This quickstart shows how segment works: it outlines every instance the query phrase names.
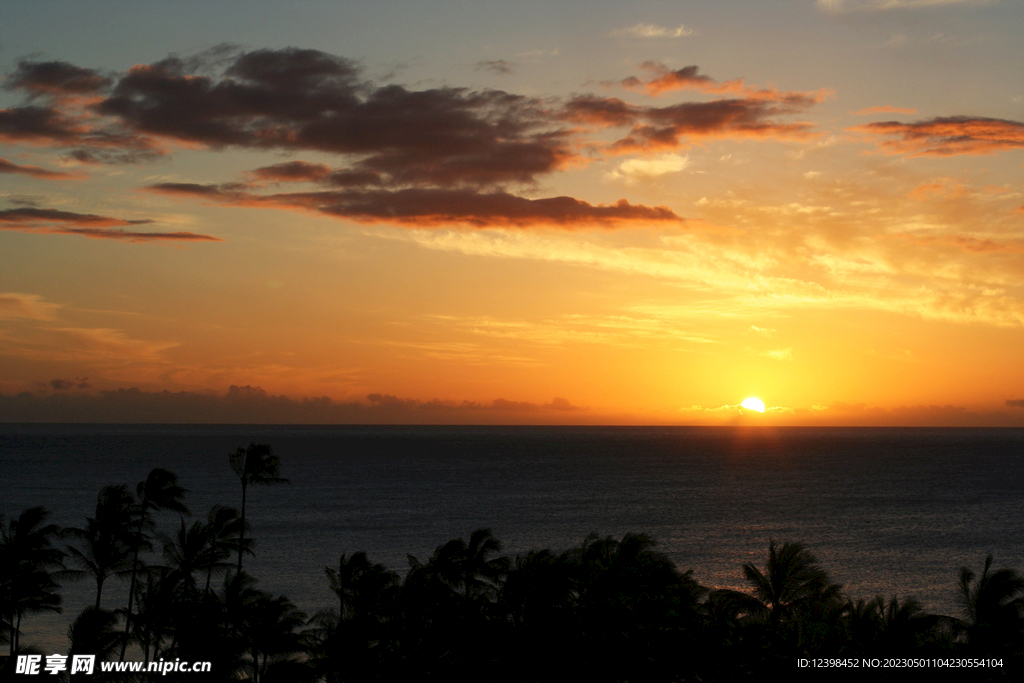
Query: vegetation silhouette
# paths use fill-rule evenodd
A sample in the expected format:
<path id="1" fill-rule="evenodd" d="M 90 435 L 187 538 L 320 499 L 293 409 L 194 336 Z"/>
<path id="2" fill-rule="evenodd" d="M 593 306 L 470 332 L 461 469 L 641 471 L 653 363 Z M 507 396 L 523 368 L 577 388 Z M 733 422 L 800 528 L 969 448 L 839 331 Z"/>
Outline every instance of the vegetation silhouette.
<path id="1" fill-rule="evenodd" d="M 137 520 L 137 527 L 132 537 L 133 553 L 131 577 L 123 636 L 119 660 L 123 662 L 128 642 L 133 612 L 133 605 L 136 581 L 139 569 L 139 554 L 143 546 L 150 547 L 149 540 L 144 530 L 153 523 L 151 513 L 158 510 L 166 510 L 176 512 L 182 515 L 190 515 L 189 511 L 182 501 L 187 490 L 177 485 L 176 475 L 162 468 L 155 468 L 149 474 L 146 480 L 138 483 L 136 489 L 138 502 L 134 509 Z"/>
<path id="2" fill-rule="evenodd" d="M 241 555 L 253 553 L 244 513 L 246 486 L 281 482 L 278 460 L 268 446 L 253 444 L 232 456 L 231 463 L 243 486 L 243 510 L 214 505 L 202 520 L 186 520 L 185 494 L 173 473 L 157 469 L 131 494 L 126 484 L 103 487 L 83 528 L 58 529 L 43 508 L 29 508 L 8 523 L 0 518 L 0 635 L 12 656 L 34 651 L 20 641 L 22 618 L 61 608 L 60 581 L 89 578 L 95 582 L 95 602 L 75 617 L 68 630 L 69 654 L 96 654 L 94 674 L 62 674 L 60 680 L 131 681 L 235 681 L 304 683 L 391 680 L 528 682 L 578 680 L 605 682 L 735 681 L 780 672 L 793 677 L 799 658 L 929 657 L 998 661 L 1002 666 L 976 671 L 984 681 L 1016 678 L 1024 657 L 1024 578 L 1011 568 L 994 569 L 990 555 L 979 574 L 965 567 L 949 588 L 958 592 L 963 609 L 961 618 L 930 613 L 912 597 L 856 599 L 846 596 L 808 549 L 800 543 L 769 541 L 763 564 L 745 563 L 740 568 L 748 590 L 708 589 L 658 551 L 654 538 L 638 533 L 617 538 L 593 534 L 568 550 L 534 549 L 510 558 L 489 528 L 440 544 L 425 561 L 410 555 L 404 577 L 360 552 L 340 554 L 337 564 L 312 572 L 334 595 L 332 602 L 308 617 L 287 597 L 260 590 L 258 580 L 241 569 Z M 211 672 L 115 673 L 101 670 L 102 662 L 115 664 L 129 646 L 148 662 L 211 662 Z M 131 579 L 127 608 L 102 610 L 103 587 L 110 577 Z M 159 530 L 151 513 L 159 509 L 177 514 L 174 524 Z"/>
<path id="3" fill-rule="evenodd" d="M 279 460 L 269 445 L 252 442 L 248 448 L 239 448 L 229 456 L 230 465 L 240 479 L 242 490 L 241 523 L 238 528 L 239 532 L 238 545 L 237 574 L 241 575 L 243 552 L 245 548 L 246 514 L 246 495 L 248 487 L 253 484 L 268 485 L 290 482 L 279 476 Z"/>

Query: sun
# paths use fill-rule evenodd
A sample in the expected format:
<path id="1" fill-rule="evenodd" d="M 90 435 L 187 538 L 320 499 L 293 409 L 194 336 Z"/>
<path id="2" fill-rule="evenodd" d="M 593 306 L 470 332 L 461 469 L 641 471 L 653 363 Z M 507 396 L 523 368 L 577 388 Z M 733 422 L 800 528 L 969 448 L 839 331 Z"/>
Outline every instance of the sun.
<path id="1" fill-rule="evenodd" d="M 743 408 L 761 413 L 765 413 L 765 405 L 761 399 L 754 397 L 748 397 L 742 401 L 741 406 Z"/>

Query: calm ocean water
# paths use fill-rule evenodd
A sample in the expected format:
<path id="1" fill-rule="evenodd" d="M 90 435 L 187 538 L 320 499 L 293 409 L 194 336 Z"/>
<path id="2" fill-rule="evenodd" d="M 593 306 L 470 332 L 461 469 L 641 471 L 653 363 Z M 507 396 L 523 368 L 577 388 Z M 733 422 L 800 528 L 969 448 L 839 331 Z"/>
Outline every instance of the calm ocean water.
<path id="1" fill-rule="evenodd" d="M 442 427 L 0 425 L 0 512 L 8 519 L 30 506 L 44 505 L 58 524 L 80 527 L 93 510 L 99 489 L 107 484 L 139 482 L 154 467 L 170 468 L 189 491 L 187 503 L 202 518 L 213 504 L 240 505 L 240 488 L 227 454 L 254 441 L 272 444 L 290 485 L 250 488 L 248 515 L 257 540 L 256 557 L 245 561 L 264 590 L 286 594 L 309 614 L 331 601 L 322 570 L 343 552 L 362 551 L 404 574 L 407 552 L 425 560 L 437 545 L 481 527 L 491 527 L 509 555 L 539 547 L 561 550 L 580 543 L 590 532 L 615 536 L 640 531 L 655 537 L 659 548 L 705 586 L 742 588 L 741 562 L 763 563 L 769 539 L 805 542 L 851 597 L 914 595 L 933 611 L 958 615 L 955 581 L 962 564 L 979 570 L 987 552 L 994 555 L 996 567 L 1024 568 L 1024 430 L 949 429 Z M 27 619 L 25 641 L 64 651 L 66 626 L 94 594 L 88 581 L 65 588 L 65 615 Z M 123 585 L 104 593 L 104 607 L 122 606 Z M 161 527 L 169 532 L 178 521 L 165 516 Z"/>

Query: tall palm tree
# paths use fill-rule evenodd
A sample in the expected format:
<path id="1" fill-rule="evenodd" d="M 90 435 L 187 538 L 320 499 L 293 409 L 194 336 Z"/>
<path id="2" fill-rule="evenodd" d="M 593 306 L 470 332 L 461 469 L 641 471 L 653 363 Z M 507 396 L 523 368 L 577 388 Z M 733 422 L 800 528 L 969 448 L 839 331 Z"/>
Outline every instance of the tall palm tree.
<path id="1" fill-rule="evenodd" d="M 189 516 L 189 511 L 182 501 L 187 490 L 178 486 L 176 474 L 161 468 L 154 468 L 144 481 L 137 483 L 136 494 L 138 498 L 136 527 L 134 531 L 132 568 L 128 603 L 120 659 L 123 661 L 130 632 L 136 581 L 139 568 L 139 555 L 143 546 L 147 545 L 145 537 L 145 527 L 152 525 L 152 512 L 160 510 L 166 510 Z"/>
<path id="2" fill-rule="evenodd" d="M 53 540 L 60 534 L 57 525 L 44 523 L 49 513 L 42 506 L 25 510 L 17 519 L 12 519 L 7 526 L 0 517 L 0 619 L 3 625 L 0 634 L 8 632 L 12 657 L 19 646 L 20 626 L 24 614 L 46 612 L 59 612 L 61 600 L 52 570 L 61 567 L 64 553 L 53 545 Z"/>
<path id="3" fill-rule="evenodd" d="M 75 580 L 90 576 L 95 580 L 97 589 L 94 609 L 100 609 L 102 591 L 105 581 L 111 576 L 126 578 L 133 573 L 131 561 L 134 543 L 132 536 L 135 513 L 135 502 L 124 484 L 102 488 L 98 497 L 95 516 L 87 519 L 85 528 L 69 528 L 64 530 L 64 534 L 78 542 L 78 546 L 67 546 L 68 560 L 82 568 L 66 570 L 59 573 L 60 577 Z"/>
<path id="4" fill-rule="evenodd" d="M 246 496 L 248 486 L 255 484 L 264 485 L 269 485 L 281 483 L 290 483 L 288 479 L 279 477 L 279 460 L 269 445 L 252 442 L 248 448 L 238 448 L 235 453 L 230 455 L 230 464 L 240 479 L 242 491 L 241 524 L 239 530 L 239 545 L 238 550 L 237 573 L 241 575 L 243 550 L 245 542 Z"/>

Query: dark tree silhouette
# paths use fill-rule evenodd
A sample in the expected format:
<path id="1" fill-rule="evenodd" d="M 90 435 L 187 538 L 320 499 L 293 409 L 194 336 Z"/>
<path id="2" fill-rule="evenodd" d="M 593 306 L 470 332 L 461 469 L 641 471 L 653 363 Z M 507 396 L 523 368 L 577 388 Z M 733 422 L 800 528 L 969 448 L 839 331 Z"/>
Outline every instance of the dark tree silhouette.
<path id="1" fill-rule="evenodd" d="M 279 460 L 269 445 L 252 442 L 247 449 L 239 448 L 230 457 L 230 464 L 240 479 L 242 490 L 241 523 L 239 530 L 237 573 L 241 575 L 243 550 L 245 546 L 246 510 L 246 497 L 248 486 L 255 484 L 262 485 L 269 485 L 281 483 L 289 483 L 288 479 L 279 477 Z"/>
<path id="2" fill-rule="evenodd" d="M 964 629 L 969 647 L 977 653 L 997 656 L 1024 655 L 1024 578 L 1014 571 L 1006 568 L 991 571 L 993 556 L 987 555 L 981 575 L 976 576 L 968 567 L 961 567 L 958 580 L 959 595 L 965 616 Z"/>
<path id="3" fill-rule="evenodd" d="M 59 612 L 61 600 L 52 570 L 62 567 L 63 552 L 52 544 L 59 534 L 57 525 L 44 523 L 49 514 L 42 506 L 24 510 L 21 515 L 6 525 L 0 516 L 0 620 L 2 624 L 0 635 L 5 635 L 9 640 L 11 656 L 18 650 L 22 618 L 27 614 L 35 614 L 45 612 Z"/>
<path id="4" fill-rule="evenodd" d="M 130 576 L 133 570 L 131 560 L 135 541 L 132 537 L 134 525 L 134 502 L 125 485 L 107 486 L 99 494 L 94 518 L 87 518 L 85 528 L 67 528 L 63 533 L 79 544 L 67 547 L 68 557 L 71 563 L 78 565 L 81 569 L 71 569 L 60 572 L 60 577 L 76 580 L 91 576 L 96 582 L 95 609 L 100 610 L 102 590 L 106 579 L 112 576 L 123 578 Z"/>
<path id="5" fill-rule="evenodd" d="M 188 508 L 182 503 L 186 490 L 178 485 L 176 474 L 161 468 L 155 468 L 149 474 L 146 480 L 138 483 L 136 489 L 138 504 L 136 508 L 137 522 L 133 537 L 133 553 L 131 577 L 122 645 L 119 660 L 123 661 L 130 633 L 136 582 L 139 566 L 139 554 L 143 547 L 149 545 L 144 532 L 146 528 L 152 524 L 152 512 L 160 510 L 172 511 L 184 515 L 190 514 Z"/>

